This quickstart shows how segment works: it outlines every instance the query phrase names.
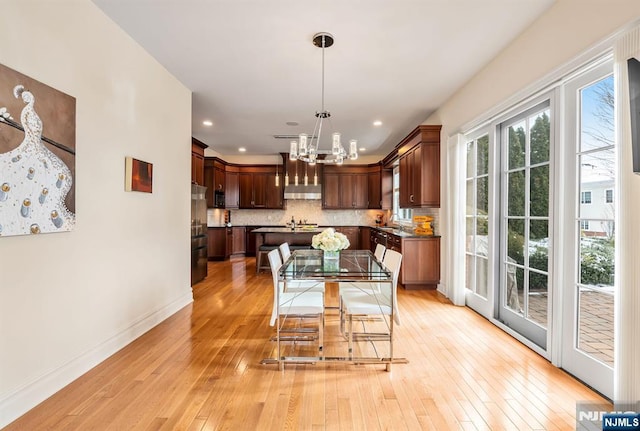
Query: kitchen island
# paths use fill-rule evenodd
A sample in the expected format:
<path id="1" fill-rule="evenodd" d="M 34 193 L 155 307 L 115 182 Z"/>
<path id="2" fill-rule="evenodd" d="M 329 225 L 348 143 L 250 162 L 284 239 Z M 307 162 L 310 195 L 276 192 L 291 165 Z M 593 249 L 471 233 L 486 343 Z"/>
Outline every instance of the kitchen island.
<path id="1" fill-rule="evenodd" d="M 251 231 L 256 235 L 256 257 L 261 245 L 273 245 L 277 246 L 285 242 L 289 243 L 290 246 L 301 245 L 311 246 L 312 238 L 315 235 L 323 231 L 325 228 L 311 227 L 305 227 L 292 229 L 288 227 L 262 227 Z"/>

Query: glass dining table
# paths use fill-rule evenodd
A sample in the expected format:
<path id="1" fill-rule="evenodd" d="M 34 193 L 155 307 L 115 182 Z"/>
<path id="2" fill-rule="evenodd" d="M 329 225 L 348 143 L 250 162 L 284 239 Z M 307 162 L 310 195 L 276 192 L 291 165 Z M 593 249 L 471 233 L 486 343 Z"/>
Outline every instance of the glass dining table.
<path id="1" fill-rule="evenodd" d="M 311 287 L 323 283 L 326 288 L 331 282 L 335 286 L 345 286 L 351 289 L 360 290 L 368 295 L 379 296 L 381 303 L 390 298 L 394 301 L 393 274 L 368 250 L 342 250 L 336 258 L 330 258 L 321 250 L 309 249 L 311 250 L 295 250 L 278 270 L 278 282 L 283 284 L 282 291 L 287 293 L 289 285 L 300 291 L 301 284 Z M 323 345 L 319 346 L 320 355 L 302 356 L 281 356 L 280 317 L 280 310 L 278 309 L 275 340 L 277 344 L 274 358 L 266 358 L 261 361 L 262 364 L 278 364 L 281 369 L 285 363 L 301 363 L 338 362 L 360 364 L 374 363 L 387 365 L 389 371 L 391 363 L 407 363 L 406 358 L 393 358 L 393 337 L 389 336 L 389 350 L 387 356 L 354 355 L 347 343 L 347 338 L 344 332 L 344 326 L 340 323 L 340 330 L 334 333 L 344 346 L 344 350 L 338 349 L 337 353 L 345 353 L 328 356 L 322 353 Z M 325 305 L 325 312 L 323 317 L 326 321 L 329 310 L 337 313 L 342 324 L 339 305 Z M 390 316 L 384 316 L 393 325 L 393 310 Z M 276 305 L 281 302 L 276 297 Z"/>

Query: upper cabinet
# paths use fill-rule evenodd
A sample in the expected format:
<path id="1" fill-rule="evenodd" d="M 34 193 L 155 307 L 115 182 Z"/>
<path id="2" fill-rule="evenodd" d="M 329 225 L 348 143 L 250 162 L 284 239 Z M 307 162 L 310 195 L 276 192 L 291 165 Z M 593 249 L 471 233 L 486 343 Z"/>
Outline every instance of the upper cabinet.
<path id="1" fill-rule="evenodd" d="M 239 168 L 234 166 L 227 166 L 225 169 L 225 209 L 239 209 Z"/>
<path id="2" fill-rule="evenodd" d="M 329 165 L 324 167 L 323 180 L 322 206 L 326 209 L 365 209 L 369 208 L 368 182 L 368 176 L 367 167 L 362 165 L 343 165 L 341 166 Z"/>
<path id="3" fill-rule="evenodd" d="M 383 169 L 381 164 L 377 164 L 368 166 L 368 209 L 392 209 L 393 177 L 393 171 L 389 169 Z"/>
<path id="4" fill-rule="evenodd" d="M 225 182 L 225 166 L 222 161 L 216 158 L 206 158 L 204 164 L 204 184 L 207 188 L 206 192 L 207 208 L 224 208 L 224 199 L 220 199 L 220 195 L 223 197 L 226 191 Z"/>
<path id="5" fill-rule="evenodd" d="M 208 146 L 195 138 L 192 138 L 192 146 L 191 169 L 191 179 L 193 184 L 204 185 L 205 183 L 204 163 L 205 159 L 204 153 L 204 149 L 208 147 Z"/>
<path id="6" fill-rule="evenodd" d="M 397 149 L 399 158 L 400 184 L 400 190 L 399 203 L 401 208 L 428 207 L 440 207 L 440 125 L 420 125 L 398 144 Z"/>
<path id="7" fill-rule="evenodd" d="M 275 185 L 276 169 L 280 169 L 280 167 L 274 166 L 257 165 L 255 166 L 241 166 L 239 170 L 239 209 L 284 209 L 284 192 L 282 183 Z M 279 171 L 280 178 L 283 174 Z"/>

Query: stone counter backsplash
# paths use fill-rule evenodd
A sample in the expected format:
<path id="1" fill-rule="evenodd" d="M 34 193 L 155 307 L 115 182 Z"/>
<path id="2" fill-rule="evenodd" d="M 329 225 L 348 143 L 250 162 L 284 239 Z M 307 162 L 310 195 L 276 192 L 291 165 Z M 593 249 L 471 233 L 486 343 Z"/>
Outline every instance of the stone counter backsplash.
<path id="1" fill-rule="evenodd" d="M 242 226 L 284 226 L 291 221 L 292 215 L 297 223 L 301 220 L 311 224 L 316 224 L 320 226 L 374 226 L 377 214 L 384 213 L 384 221 L 390 225 L 391 210 L 323 210 L 321 200 L 288 200 L 286 210 L 260 210 L 238 209 L 231 210 L 231 225 Z M 208 209 L 208 227 L 223 226 L 224 222 L 224 209 Z M 434 217 L 434 233 L 437 229 L 439 209 L 414 209 L 413 215 L 429 215 Z"/>

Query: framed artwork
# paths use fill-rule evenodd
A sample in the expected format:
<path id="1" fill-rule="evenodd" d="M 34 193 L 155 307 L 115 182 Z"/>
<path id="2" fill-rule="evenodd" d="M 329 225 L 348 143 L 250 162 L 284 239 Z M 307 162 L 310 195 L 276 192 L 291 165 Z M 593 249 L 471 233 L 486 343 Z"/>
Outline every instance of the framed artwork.
<path id="1" fill-rule="evenodd" d="M 8 236 L 71 231 L 75 225 L 75 140 L 76 102 L 75 98 L 10 68 L 0 64 L 0 237 Z"/>
<path id="2" fill-rule="evenodd" d="M 152 193 L 153 164 L 130 157 L 125 157 L 125 191 L 136 191 L 148 193 Z"/>

